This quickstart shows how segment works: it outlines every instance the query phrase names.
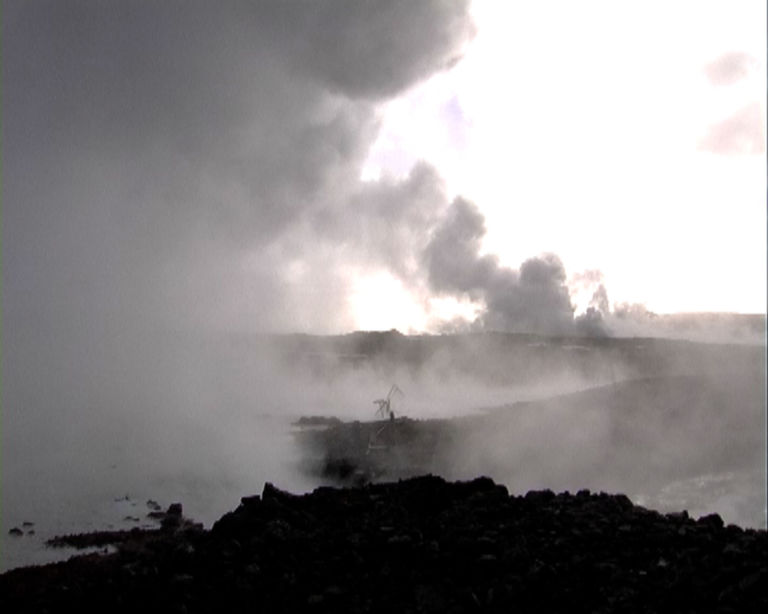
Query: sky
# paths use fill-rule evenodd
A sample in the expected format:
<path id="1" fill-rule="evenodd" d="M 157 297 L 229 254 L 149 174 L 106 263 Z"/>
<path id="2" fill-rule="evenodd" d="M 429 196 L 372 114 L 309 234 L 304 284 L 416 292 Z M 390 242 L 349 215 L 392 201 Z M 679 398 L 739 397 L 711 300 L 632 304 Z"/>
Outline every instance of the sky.
<path id="1" fill-rule="evenodd" d="M 376 2 L 151 2 L 11 0 L 2 4 L 2 197 L 3 327 L 7 339 L 73 338 L 84 352 L 96 343 L 154 329 L 336 333 L 359 329 L 397 329 L 406 332 L 490 329 L 554 334 L 600 330 L 613 314 L 636 302 L 655 312 L 705 311 L 766 312 L 765 9 L 760 2 L 441 2 L 436 0 Z"/>
<path id="2" fill-rule="evenodd" d="M 460 194 L 476 202 L 486 217 L 485 249 L 513 268 L 529 257 L 548 251 L 560 255 L 570 275 L 600 270 L 612 301 L 642 303 L 656 312 L 703 311 L 765 312 L 765 167 L 765 3 L 755 2 L 687 2 L 634 4 L 609 2 L 474 2 L 470 10 L 479 31 L 461 63 L 387 104 L 384 123 L 365 168 L 365 177 L 404 173 L 416 159 L 428 159 L 446 179 L 450 194 Z"/>

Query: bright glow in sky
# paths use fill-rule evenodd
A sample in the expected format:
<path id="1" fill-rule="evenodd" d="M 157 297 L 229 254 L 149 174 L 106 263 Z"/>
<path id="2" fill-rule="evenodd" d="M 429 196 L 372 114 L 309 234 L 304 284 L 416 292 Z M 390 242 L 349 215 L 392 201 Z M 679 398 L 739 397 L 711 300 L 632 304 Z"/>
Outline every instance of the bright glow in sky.
<path id="1" fill-rule="evenodd" d="M 438 329 L 442 326 L 450 326 L 451 319 L 458 318 L 468 322 L 474 320 L 478 314 L 478 308 L 467 299 L 463 301 L 453 297 L 433 297 L 426 299 L 426 305 L 415 301 L 401 281 L 387 271 L 380 271 L 372 275 L 365 271 L 350 271 L 350 278 L 356 279 L 352 292 L 348 300 L 351 312 L 356 315 L 356 330 L 385 330 L 389 328 L 396 328 L 405 333 L 416 333 Z"/>
<path id="2" fill-rule="evenodd" d="M 524 259 L 551 251 L 560 256 L 570 276 L 593 268 L 602 271 L 611 303 L 639 302 L 656 312 L 702 311 L 765 312 L 766 280 L 766 169 L 765 154 L 766 72 L 766 5 L 762 2 L 561 2 L 511 2 L 477 1 L 472 6 L 479 32 L 462 61 L 451 70 L 422 83 L 384 108 L 382 128 L 362 175 L 372 180 L 383 174 L 405 175 L 416 160 L 424 159 L 438 168 L 452 194 L 461 194 L 477 204 L 485 216 L 488 230 L 484 247 L 516 269 Z M 367 312 L 362 328 L 421 326 L 426 316 L 405 298 L 396 300 L 398 314 Z M 399 291 L 390 281 L 381 286 L 386 295 Z M 369 282 L 357 297 L 375 295 Z"/>

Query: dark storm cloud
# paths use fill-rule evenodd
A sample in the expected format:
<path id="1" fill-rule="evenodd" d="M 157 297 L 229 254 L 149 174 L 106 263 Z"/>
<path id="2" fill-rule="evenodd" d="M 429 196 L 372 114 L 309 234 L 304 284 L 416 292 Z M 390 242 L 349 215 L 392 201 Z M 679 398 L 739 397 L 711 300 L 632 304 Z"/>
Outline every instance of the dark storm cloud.
<path id="1" fill-rule="evenodd" d="M 721 56 L 706 66 L 705 71 L 712 84 L 718 86 L 724 86 L 733 84 L 745 78 L 756 68 L 758 64 L 756 59 L 748 54 L 739 52 L 731 52 Z"/>
<path id="2" fill-rule="evenodd" d="M 483 303 L 484 308 L 478 317 L 478 324 L 486 329 L 551 334 L 561 334 L 573 331 L 573 309 L 565 283 L 566 277 L 563 265 L 557 256 L 551 254 L 525 260 L 518 271 L 502 265 L 494 255 L 480 255 L 482 240 L 485 234 L 485 220 L 474 204 L 457 197 L 433 234 L 423 256 L 430 286 L 437 292 L 452 295 L 463 295 Z"/>
<path id="3" fill-rule="evenodd" d="M 760 104 L 756 102 L 741 109 L 733 115 L 720 122 L 710 126 L 708 133 L 699 145 L 700 149 L 719 154 L 761 154 L 765 152 L 764 119 Z"/>
<path id="4" fill-rule="evenodd" d="M 323 216 L 328 236 L 367 226 L 364 221 L 349 222 L 374 207 L 382 210 L 367 232 L 396 238 L 400 231 L 373 230 L 389 216 L 393 223 L 425 216 L 423 211 L 407 212 L 411 183 L 370 188 L 370 203 L 358 186 L 359 170 L 376 131 L 375 104 L 451 63 L 473 32 L 465 2 L 338 2 L 5 2 L 3 7 L 4 245 L 6 304 L 9 317 L 69 324 L 90 316 L 120 320 L 144 316 L 197 322 L 218 316 L 232 304 L 245 315 L 255 305 L 251 326 L 290 326 L 292 306 L 315 295 L 292 297 L 291 270 L 322 270 L 336 297 L 340 280 L 323 259 L 333 247 L 317 243 L 319 237 L 301 231 L 316 214 Z M 384 254 L 398 244 L 381 241 L 375 248 Z M 374 249 L 374 241 L 361 242 L 363 251 Z M 350 251 L 357 239 L 346 236 L 345 245 Z M 327 308 L 339 315 L 341 302 Z M 322 293 L 320 277 L 315 277 L 317 293 Z"/>

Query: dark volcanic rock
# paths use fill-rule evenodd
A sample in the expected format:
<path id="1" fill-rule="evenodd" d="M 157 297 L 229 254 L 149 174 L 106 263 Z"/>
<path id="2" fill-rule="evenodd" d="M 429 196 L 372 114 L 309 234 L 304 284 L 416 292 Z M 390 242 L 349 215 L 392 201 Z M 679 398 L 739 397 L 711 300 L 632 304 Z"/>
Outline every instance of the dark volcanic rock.
<path id="1" fill-rule="evenodd" d="M 154 531 L 130 531 L 118 536 L 118 552 L 104 556 L 92 555 L 42 567 L 14 570 L 0 576 L 0 597 L 4 612 L 32 612 L 76 607 L 78 611 L 139 611 L 144 609 L 191 612 L 260 610 L 270 612 L 318 611 L 361 612 L 563 611 L 574 612 L 763 612 L 768 600 L 764 587 L 768 576 L 766 532 L 726 526 L 714 515 L 695 520 L 685 514 L 665 515 L 633 505 L 625 496 L 581 491 L 575 495 L 542 491 L 514 497 L 487 477 L 453 484 L 431 475 L 394 483 L 374 484 L 354 489 L 317 488 L 312 494 L 296 496 L 267 484 L 261 496 L 246 497 L 207 532 L 182 520 L 180 508 L 166 515 L 179 518 L 179 524 Z"/>

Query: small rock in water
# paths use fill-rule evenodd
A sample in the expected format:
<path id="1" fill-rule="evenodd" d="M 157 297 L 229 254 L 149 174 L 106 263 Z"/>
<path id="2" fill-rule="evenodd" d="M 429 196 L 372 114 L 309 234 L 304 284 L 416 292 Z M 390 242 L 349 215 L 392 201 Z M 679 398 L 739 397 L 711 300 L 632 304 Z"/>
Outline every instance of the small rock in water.
<path id="1" fill-rule="evenodd" d="M 152 499 L 148 499 L 146 503 L 147 507 L 153 511 L 161 511 L 162 508 L 158 502 Z"/>
<path id="2" fill-rule="evenodd" d="M 17 527 L 14 527 L 9 530 L 9 535 L 16 536 L 21 536 L 23 535 L 23 531 Z"/>

